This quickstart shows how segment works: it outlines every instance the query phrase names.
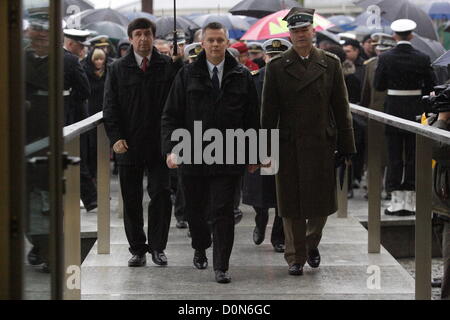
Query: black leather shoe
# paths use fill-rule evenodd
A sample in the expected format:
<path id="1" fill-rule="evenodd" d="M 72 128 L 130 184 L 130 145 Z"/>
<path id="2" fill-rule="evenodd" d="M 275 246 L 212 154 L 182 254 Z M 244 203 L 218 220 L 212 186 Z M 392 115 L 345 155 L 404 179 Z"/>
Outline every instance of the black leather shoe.
<path id="1" fill-rule="evenodd" d="M 87 212 L 89 212 L 97 208 L 98 206 L 96 201 L 95 201 L 91 203 L 90 203 L 87 205 L 85 205 L 85 208 Z"/>
<path id="2" fill-rule="evenodd" d="M 176 228 L 181 229 L 186 229 L 188 226 L 186 221 L 182 220 L 178 221 L 177 220 L 176 227 Z"/>
<path id="3" fill-rule="evenodd" d="M 318 248 L 309 250 L 308 255 L 307 262 L 310 266 L 312 268 L 318 268 L 320 264 L 321 260 L 321 258 Z"/>
<path id="4" fill-rule="evenodd" d="M 257 226 L 255 226 L 253 233 L 253 240 L 256 245 L 259 245 L 264 241 L 265 237 L 265 230 L 263 230 Z"/>
<path id="5" fill-rule="evenodd" d="M 303 275 L 303 266 L 302 266 L 299 264 L 294 264 L 290 266 L 288 270 L 290 276 L 291 275 L 299 276 Z"/>
<path id="6" fill-rule="evenodd" d="M 44 262 L 41 256 L 40 256 L 36 247 L 33 247 L 28 254 L 27 257 L 29 264 L 33 266 L 41 265 Z"/>
<path id="7" fill-rule="evenodd" d="M 138 267 L 145 266 L 146 264 L 146 258 L 145 254 L 143 255 L 133 255 L 131 259 L 128 262 L 128 266 L 131 267 Z"/>
<path id="8" fill-rule="evenodd" d="M 165 266 L 168 264 L 167 259 L 167 258 L 164 252 L 162 251 L 153 250 L 151 253 L 152 255 L 152 261 L 156 264 L 161 266 Z"/>
<path id="9" fill-rule="evenodd" d="M 206 269 L 208 265 L 208 261 L 206 255 L 205 250 L 195 250 L 193 261 L 194 266 L 198 269 L 203 270 L 201 269 Z"/>
<path id="10" fill-rule="evenodd" d="M 280 253 L 286 252 L 285 251 L 285 245 L 283 244 L 275 244 L 274 246 L 273 244 L 274 251 Z"/>
<path id="11" fill-rule="evenodd" d="M 221 283 L 229 283 L 231 282 L 231 278 L 227 271 L 217 270 L 215 270 L 215 278 L 216 282 Z"/>

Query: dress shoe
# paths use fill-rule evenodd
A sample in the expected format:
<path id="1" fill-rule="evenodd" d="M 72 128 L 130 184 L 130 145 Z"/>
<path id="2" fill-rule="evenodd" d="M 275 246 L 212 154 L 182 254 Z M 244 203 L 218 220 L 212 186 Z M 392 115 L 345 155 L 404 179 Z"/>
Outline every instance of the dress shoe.
<path id="1" fill-rule="evenodd" d="M 205 250 L 195 250 L 193 261 L 194 266 L 198 269 L 203 270 L 201 269 L 206 269 L 208 265 L 208 261 L 206 255 Z"/>
<path id="2" fill-rule="evenodd" d="M 87 212 L 89 212 L 97 208 L 98 207 L 97 202 L 98 201 L 93 201 L 95 202 L 90 203 L 87 205 L 85 205 L 85 208 Z"/>
<path id="3" fill-rule="evenodd" d="M 37 251 L 36 247 L 33 247 L 30 251 L 27 256 L 28 261 L 30 265 L 35 266 L 40 265 L 44 262 L 42 258 L 39 254 L 38 249 Z"/>
<path id="4" fill-rule="evenodd" d="M 152 261 L 156 264 L 161 266 L 165 266 L 168 264 L 167 259 L 167 258 L 164 252 L 162 251 L 153 250 L 151 253 L 152 257 Z"/>
<path id="5" fill-rule="evenodd" d="M 188 226 L 187 222 L 183 220 L 179 220 L 181 221 L 177 221 L 176 226 L 179 229 L 186 229 Z"/>
<path id="6" fill-rule="evenodd" d="M 288 270 L 290 276 L 291 275 L 299 276 L 303 275 L 303 266 L 302 266 L 299 264 L 294 264 L 290 266 Z"/>
<path id="7" fill-rule="evenodd" d="M 216 282 L 221 283 L 229 283 L 231 282 L 231 278 L 227 271 L 217 270 L 215 270 L 215 278 Z"/>
<path id="8" fill-rule="evenodd" d="M 146 258 L 145 254 L 143 255 L 133 255 L 131 259 L 128 262 L 128 266 L 131 267 L 138 267 L 145 266 L 146 264 Z"/>
<path id="9" fill-rule="evenodd" d="M 285 252 L 285 245 L 283 244 L 275 244 L 274 246 L 273 244 L 274 251 L 278 253 L 282 253 Z"/>
<path id="10" fill-rule="evenodd" d="M 312 268 L 318 268 L 320 264 L 321 260 L 321 257 L 318 249 L 316 248 L 314 249 L 309 250 L 308 255 L 307 262 L 310 266 Z"/>
<path id="11" fill-rule="evenodd" d="M 263 230 L 257 226 L 255 226 L 253 233 L 253 240 L 256 245 L 260 245 L 264 240 L 265 236 L 265 230 Z"/>
<path id="12" fill-rule="evenodd" d="M 243 216 L 243 214 L 241 210 L 239 209 L 234 209 L 234 215 L 235 225 L 239 224 Z"/>

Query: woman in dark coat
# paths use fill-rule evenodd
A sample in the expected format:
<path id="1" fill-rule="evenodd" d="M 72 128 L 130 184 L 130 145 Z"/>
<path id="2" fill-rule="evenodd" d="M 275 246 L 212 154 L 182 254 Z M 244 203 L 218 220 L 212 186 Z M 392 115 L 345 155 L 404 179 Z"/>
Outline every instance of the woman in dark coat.
<path id="1" fill-rule="evenodd" d="M 91 89 L 91 94 L 88 99 L 88 112 L 90 116 L 102 111 L 103 102 L 104 88 L 106 77 L 106 53 L 101 49 L 98 48 L 91 51 L 83 62 L 83 67 L 88 77 Z M 88 164 L 90 172 L 93 177 L 96 177 L 97 171 L 97 135 L 96 130 L 91 130 L 88 134 Z"/>

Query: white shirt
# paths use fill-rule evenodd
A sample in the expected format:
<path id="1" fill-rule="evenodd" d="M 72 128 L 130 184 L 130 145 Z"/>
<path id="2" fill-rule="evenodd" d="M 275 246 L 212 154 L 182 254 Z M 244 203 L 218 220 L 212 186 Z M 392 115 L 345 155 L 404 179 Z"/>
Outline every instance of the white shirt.
<path id="1" fill-rule="evenodd" d="M 397 45 L 404 44 L 412 45 L 410 41 L 399 41 L 398 40 Z"/>
<path id="2" fill-rule="evenodd" d="M 140 67 L 138 68 L 142 68 L 142 64 L 144 57 L 140 56 L 136 51 L 133 51 L 134 53 L 137 64 Z M 151 51 L 150 53 L 147 57 L 148 61 L 149 62 L 151 58 Z"/>
<path id="3" fill-rule="evenodd" d="M 212 64 L 212 63 L 207 60 L 207 64 L 211 80 L 215 72 L 213 72 L 214 67 L 217 67 L 218 71 L 218 75 L 219 81 L 220 86 L 221 86 L 223 74 L 224 68 L 224 64 L 225 60 L 224 60 L 220 63 L 217 65 Z"/>

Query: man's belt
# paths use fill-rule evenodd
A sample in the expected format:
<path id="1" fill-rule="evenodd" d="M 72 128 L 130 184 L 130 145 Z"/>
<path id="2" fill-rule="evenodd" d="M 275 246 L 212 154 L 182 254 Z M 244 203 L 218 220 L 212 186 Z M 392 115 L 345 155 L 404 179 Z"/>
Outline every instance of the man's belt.
<path id="1" fill-rule="evenodd" d="M 50 92 L 42 90 L 38 90 L 34 92 L 34 95 L 41 96 L 48 96 Z M 71 89 L 67 90 L 62 91 L 64 97 L 65 96 L 69 96 L 71 93 Z"/>
<path id="2" fill-rule="evenodd" d="M 400 90 L 388 89 L 387 94 L 393 96 L 420 96 L 422 95 L 422 91 L 421 89 L 413 90 Z"/>

